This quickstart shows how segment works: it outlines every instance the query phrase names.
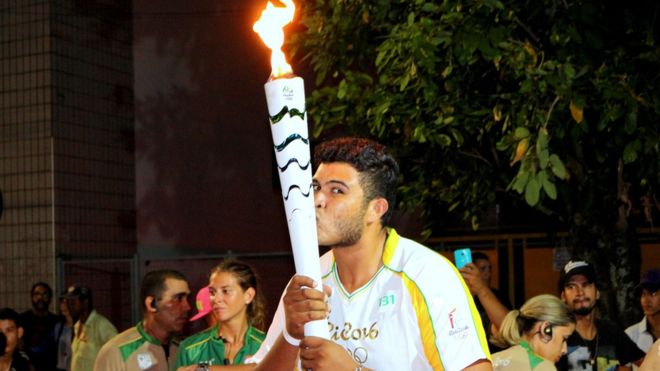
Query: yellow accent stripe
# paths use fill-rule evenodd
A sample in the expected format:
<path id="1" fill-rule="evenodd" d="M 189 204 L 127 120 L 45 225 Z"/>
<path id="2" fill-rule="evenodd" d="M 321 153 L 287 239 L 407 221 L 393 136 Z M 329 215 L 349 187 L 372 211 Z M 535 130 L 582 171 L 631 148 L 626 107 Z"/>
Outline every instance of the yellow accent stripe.
<path id="1" fill-rule="evenodd" d="M 474 303 L 473 297 L 468 287 L 464 281 L 462 276 L 454 264 L 449 264 L 454 271 L 454 272 L 458 277 L 462 285 L 465 294 L 468 299 L 469 306 L 472 318 L 473 318 L 474 327 L 477 331 L 480 343 L 481 348 L 486 353 L 487 359 L 491 360 L 491 356 L 488 345 L 487 337 L 485 333 L 480 314 L 477 309 Z M 444 256 L 440 255 L 447 260 Z"/>
<path id="2" fill-rule="evenodd" d="M 383 255 L 383 263 L 389 270 L 401 276 L 405 286 L 408 290 L 417 319 L 425 354 L 427 358 L 434 370 L 444 370 L 439 350 L 437 347 L 437 336 L 431 317 L 428 303 L 414 280 L 402 272 L 391 269 L 391 263 L 394 257 L 400 238 L 394 229 L 388 229 L 388 237 Z M 460 273 L 450 261 L 449 266 L 453 269 L 460 281 L 468 301 L 474 328 L 476 329 L 479 338 L 480 346 L 490 361 L 491 359 L 486 336 L 482 324 L 480 315 L 475 305 L 471 294 Z M 443 259 L 447 260 L 443 255 L 437 254 Z"/>
<path id="3" fill-rule="evenodd" d="M 207 342 L 212 338 L 210 337 L 208 337 L 204 339 L 195 343 L 191 344 L 185 348 L 186 350 L 194 347 L 199 346 Z"/>
<path id="4" fill-rule="evenodd" d="M 399 273 L 410 296 L 417 320 L 425 355 L 434 370 L 444 370 L 441 359 L 436 340 L 437 337 L 430 313 L 428 304 L 415 282 L 404 273 Z"/>
<path id="5" fill-rule="evenodd" d="M 389 267 L 391 266 L 391 262 L 394 256 L 394 254 L 398 245 L 400 237 L 399 236 L 394 229 L 388 227 L 387 231 L 388 235 L 385 246 L 382 259 L 384 265 Z"/>

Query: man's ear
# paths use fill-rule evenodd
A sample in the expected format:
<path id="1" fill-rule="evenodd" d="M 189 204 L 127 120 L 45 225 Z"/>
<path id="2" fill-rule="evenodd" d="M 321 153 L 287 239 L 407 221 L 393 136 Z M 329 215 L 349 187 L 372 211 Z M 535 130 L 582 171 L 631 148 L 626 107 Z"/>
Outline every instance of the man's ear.
<path id="1" fill-rule="evenodd" d="M 155 298 L 152 296 L 148 296 L 145 298 L 144 305 L 147 311 L 154 313 L 157 312 L 157 306 L 156 308 Z"/>
<path id="2" fill-rule="evenodd" d="M 600 298 L 600 292 L 597 288 L 596 290 L 596 300 L 599 300 Z"/>
<path id="3" fill-rule="evenodd" d="M 371 223 L 380 221 L 381 217 L 389 210 L 389 203 L 385 198 L 379 197 L 374 199 L 369 202 L 367 223 Z"/>
<path id="4" fill-rule="evenodd" d="M 563 302 L 566 303 L 566 300 L 565 295 L 563 289 L 561 293 L 560 292 L 560 297 Z"/>
<path id="5" fill-rule="evenodd" d="M 21 339 L 23 337 L 24 331 L 23 327 L 18 327 L 17 330 L 18 339 Z"/>

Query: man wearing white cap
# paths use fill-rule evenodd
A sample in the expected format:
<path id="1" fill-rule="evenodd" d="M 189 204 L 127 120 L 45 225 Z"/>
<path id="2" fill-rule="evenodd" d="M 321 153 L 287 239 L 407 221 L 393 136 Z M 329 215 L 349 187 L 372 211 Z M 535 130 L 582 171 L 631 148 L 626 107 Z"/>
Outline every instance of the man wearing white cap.
<path id="1" fill-rule="evenodd" d="M 617 325 L 611 322 L 596 318 L 596 312 L 595 308 L 600 295 L 596 282 L 596 272 L 590 263 L 583 261 L 568 261 L 560 275 L 559 288 L 562 298 L 576 319 L 576 330 L 567 340 L 568 352 L 557 364 L 557 370 L 583 370 L 594 371 L 617 369 L 621 365 L 632 363 L 640 365 L 644 358 L 644 354 Z"/>

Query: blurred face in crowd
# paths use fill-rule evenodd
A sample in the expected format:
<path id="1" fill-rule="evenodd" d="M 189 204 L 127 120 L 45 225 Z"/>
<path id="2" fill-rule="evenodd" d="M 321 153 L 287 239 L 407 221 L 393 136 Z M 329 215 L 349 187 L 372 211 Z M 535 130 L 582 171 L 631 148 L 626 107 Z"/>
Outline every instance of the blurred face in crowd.
<path id="1" fill-rule="evenodd" d="M 243 322 L 247 322 L 247 306 L 253 300 L 255 292 L 254 288 L 249 288 L 245 291 L 240 285 L 238 279 L 235 274 L 228 272 L 219 272 L 214 274 L 211 278 L 209 286 L 209 290 L 211 297 L 214 315 L 220 323 L 224 323 L 236 319 Z"/>
<path id="2" fill-rule="evenodd" d="M 552 335 L 545 335 L 540 332 L 538 334 L 543 339 L 534 343 L 534 352 L 544 358 L 554 363 L 558 362 L 562 355 L 567 354 L 567 339 L 572 334 L 575 329 L 575 324 L 571 323 L 563 326 L 552 326 Z"/>
<path id="3" fill-rule="evenodd" d="M 37 285 L 33 290 L 31 294 L 32 306 L 37 311 L 43 311 L 47 310 L 51 300 L 50 294 L 46 287 L 41 285 Z"/>
<path id="4" fill-rule="evenodd" d="M 474 263 L 480 271 L 481 277 L 483 281 L 490 285 L 491 276 L 492 270 L 491 264 L 488 260 L 484 259 L 477 259 Z"/>
<path id="5" fill-rule="evenodd" d="M 76 321 L 80 318 L 83 312 L 86 305 L 86 299 L 81 300 L 79 297 L 68 297 L 65 299 L 68 311 L 72 318 Z"/>
<path id="6" fill-rule="evenodd" d="M 165 282 L 166 289 L 160 298 L 157 298 L 157 309 L 154 314 L 154 322 L 165 331 L 170 334 L 180 333 L 186 324 L 188 319 L 188 313 L 191 309 L 189 301 L 190 290 L 186 281 L 173 278 L 167 278 Z"/>
<path id="7" fill-rule="evenodd" d="M 594 283 L 589 281 L 584 275 L 577 274 L 571 277 L 569 281 L 565 285 L 564 289 L 561 295 L 562 298 L 571 312 L 580 315 L 586 315 L 592 312 L 599 297 L 599 292 Z"/>
<path id="8" fill-rule="evenodd" d="M 66 317 L 70 317 L 70 312 L 68 308 L 67 301 L 65 298 L 60 298 L 59 301 L 59 308 L 60 314 Z"/>
<path id="9" fill-rule="evenodd" d="M 23 328 L 17 326 L 14 320 L 8 319 L 0 319 L 0 331 L 5 335 L 7 342 L 5 349 L 5 355 L 12 355 L 19 341 L 23 335 Z"/>
<path id="10" fill-rule="evenodd" d="M 659 316 L 660 314 L 660 290 L 653 291 L 643 288 L 641 294 L 640 301 L 643 313 L 646 317 Z"/>
<path id="11" fill-rule="evenodd" d="M 335 162 L 337 163 L 322 163 L 316 172 L 313 181 L 316 212 L 318 240 L 321 246 L 339 247 L 352 245 L 360 239 L 365 225 L 365 216 L 368 204 L 365 200 L 365 195 L 359 180 L 359 174 L 357 170 L 347 163 Z"/>

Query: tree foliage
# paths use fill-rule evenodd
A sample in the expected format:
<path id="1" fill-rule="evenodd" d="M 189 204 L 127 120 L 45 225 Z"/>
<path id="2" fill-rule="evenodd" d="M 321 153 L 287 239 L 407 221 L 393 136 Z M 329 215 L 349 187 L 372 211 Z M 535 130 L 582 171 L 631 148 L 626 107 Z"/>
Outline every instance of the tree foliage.
<path id="1" fill-rule="evenodd" d="M 582 252 L 604 251 L 604 258 L 615 259 L 618 237 L 627 231 L 630 212 L 639 209 L 650 223 L 653 209 L 658 207 L 657 186 L 660 180 L 660 95 L 659 91 L 660 49 L 657 45 L 659 4 L 651 0 L 620 3 L 596 0 L 532 0 L 522 1 L 472 0 L 435 2 L 420 0 L 311 0 L 302 2 L 300 20 L 307 29 L 294 35 L 291 48 L 312 66 L 318 85 L 306 102 L 318 135 L 336 125 L 345 131 L 377 138 L 392 147 L 401 159 L 405 182 L 400 191 L 404 205 L 426 209 L 430 221 L 449 211 L 458 212 L 477 229 L 481 214 L 500 197 L 524 200 L 525 204 L 572 227 L 574 242 Z"/>

